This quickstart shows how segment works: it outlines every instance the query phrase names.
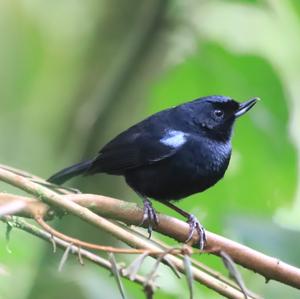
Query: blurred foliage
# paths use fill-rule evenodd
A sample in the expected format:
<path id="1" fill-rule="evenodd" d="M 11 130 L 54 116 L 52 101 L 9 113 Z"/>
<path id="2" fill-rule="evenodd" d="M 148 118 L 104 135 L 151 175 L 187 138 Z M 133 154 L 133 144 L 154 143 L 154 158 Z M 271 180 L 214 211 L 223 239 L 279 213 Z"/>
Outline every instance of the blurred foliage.
<path id="1" fill-rule="evenodd" d="M 0 146 L 1 162 L 47 177 L 55 171 L 80 159 L 89 157 L 117 133 L 154 112 L 204 95 L 215 94 L 229 95 L 240 101 L 258 95 L 262 100 L 249 114 L 238 121 L 233 140 L 233 157 L 225 178 L 213 188 L 202 194 L 198 194 L 180 202 L 179 206 L 197 215 L 208 229 L 299 266 L 300 190 L 299 178 L 300 128 L 300 5 L 298 0 L 281 0 L 145 1 L 70 0 L 52 1 L 22 0 L 11 1 L 0 1 L 0 80 L 1 115 L 0 120 Z M 89 264 L 82 268 L 72 258 L 61 273 L 56 272 L 61 253 L 53 254 L 50 248 L 34 238 L 13 230 L 9 246 L 13 253 L 7 251 L 4 236 L 1 242 L 0 264 L 8 273 L 0 278 L 0 298 L 26 299 L 62 297 L 83 298 L 119 298 L 117 287 L 107 272 Z M 72 184 L 87 192 L 95 192 L 132 200 L 138 200 L 136 195 L 127 187 L 121 178 L 100 175 L 90 178 L 80 178 Z M 266 285 L 261 277 L 243 270 L 247 287 L 268 298 L 295 298 L 299 295 L 297 291 L 274 282 Z M 188 298 L 186 281 L 180 281 L 165 267 L 161 266 L 157 299 Z M 72 235 L 109 243 L 115 241 L 86 225 L 68 218 L 60 222 L 60 228 Z M 125 282 L 128 298 L 142 298 L 142 291 L 131 283 Z M 198 285 L 195 290 L 197 297 L 216 298 L 220 296 Z M 199 259 L 225 272 L 219 259 L 202 255 Z M 172 214 L 167 208 L 155 203 L 157 210 Z M 6 185 L 1 184 L 1 190 L 10 191 Z M 148 261 L 144 268 L 145 272 L 152 261 Z M 6 228 L 2 225 L 3 237 Z"/>

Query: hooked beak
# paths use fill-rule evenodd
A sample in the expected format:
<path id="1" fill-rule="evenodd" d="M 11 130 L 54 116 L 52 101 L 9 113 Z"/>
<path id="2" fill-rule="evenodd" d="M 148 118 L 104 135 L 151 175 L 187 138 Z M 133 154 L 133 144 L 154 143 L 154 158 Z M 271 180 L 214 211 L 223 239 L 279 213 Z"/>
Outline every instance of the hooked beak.
<path id="1" fill-rule="evenodd" d="M 256 98 L 254 98 L 239 104 L 239 108 L 238 109 L 235 113 L 235 116 L 236 118 L 239 117 L 244 114 L 253 107 L 256 103 L 256 102 L 260 100 L 257 96 Z"/>

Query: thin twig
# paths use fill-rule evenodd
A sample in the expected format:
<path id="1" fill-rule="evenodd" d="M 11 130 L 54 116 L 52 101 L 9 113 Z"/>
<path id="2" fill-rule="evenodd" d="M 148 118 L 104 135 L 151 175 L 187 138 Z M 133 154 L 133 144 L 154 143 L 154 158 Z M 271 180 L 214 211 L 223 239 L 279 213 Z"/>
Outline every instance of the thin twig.
<path id="1" fill-rule="evenodd" d="M 50 234 L 59 238 L 65 241 L 75 245 L 79 247 L 83 247 L 89 249 L 97 250 L 102 251 L 113 253 L 132 254 L 143 254 L 145 253 L 153 256 L 162 254 L 161 250 L 138 249 L 134 249 L 120 248 L 109 246 L 102 245 L 86 242 L 83 241 L 75 238 L 70 237 L 56 230 L 49 225 L 40 217 L 35 217 L 36 222 L 45 230 L 50 233 Z M 171 250 L 173 255 L 178 255 L 182 254 L 182 249 L 178 248 L 172 248 Z M 199 253 L 200 251 L 199 250 L 195 250 L 195 252 L 192 251 L 192 255 L 194 253 Z"/>
<path id="2" fill-rule="evenodd" d="M 10 223 L 15 228 L 19 229 L 37 237 L 51 244 L 52 244 L 53 240 L 58 247 L 64 250 L 68 248 L 70 244 L 65 241 L 53 236 L 47 232 L 31 224 L 24 220 L 20 219 L 15 219 Z M 84 249 L 78 247 L 72 244 L 70 251 L 70 253 L 74 255 L 78 255 L 80 250 L 80 255 L 84 258 L 102 267 L 111 271 L 111 265 L 109 261 L 95 254 Z M 129 278 L 129 274 L 121 272 L 122 277 L 133 281 L 138 283 L 143 286 L 145 282 L 145 278 L 142 276 L 137 274 L 134 278 Z M 0 218 L 2 221 L 6 222 L 6 219 Z"/>

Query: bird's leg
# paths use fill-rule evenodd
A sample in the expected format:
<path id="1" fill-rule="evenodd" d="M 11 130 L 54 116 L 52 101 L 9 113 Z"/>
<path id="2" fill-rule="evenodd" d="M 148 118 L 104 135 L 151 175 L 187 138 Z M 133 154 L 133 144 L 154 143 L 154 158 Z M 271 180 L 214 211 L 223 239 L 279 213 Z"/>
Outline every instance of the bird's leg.
<path id="1" fill-rule="evenodd" d="M 153 225 L 157 225 L 158 223 L 158 217 L 155 210 L 152 205 L 151 201 L 146 197 L 138 193 L 138 195 L 142 198 L 144 206 L 143 209 L 144 213 L 143 214 L 143 218 L 141 223 L 139 224 L 142 225 L 147 221 L 148 223 L 148 236 L 149 240 L 151 238 Z"/>
<path id="2" fill-rule="evenodd" d="M 206 235 L 204 227 L 201 224 L 196 217 L 192 214 L 190 214 L 179 208 L 173 204 L 169 202 L 160 202 L 162 203 L 170 208 L 174 210 L 183 216 L 187 218 L 187 222 L 189 225 L 189 234 L 187 240 L 184 242 L 186 243 L 190 241 L 195 231 L 195 229 L 199 236 L 199 243 L 198 245 L 201 250 L 203 250 L 205 246 L 206 242 Z"/>

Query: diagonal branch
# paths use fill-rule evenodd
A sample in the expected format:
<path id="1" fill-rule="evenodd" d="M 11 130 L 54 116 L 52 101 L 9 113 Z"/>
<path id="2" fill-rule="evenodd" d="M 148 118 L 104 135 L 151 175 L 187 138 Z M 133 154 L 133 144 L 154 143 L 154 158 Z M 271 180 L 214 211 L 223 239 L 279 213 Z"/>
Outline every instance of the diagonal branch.
<path id="1" fill-rule="evenodd" d="M 268 280 L 272 279 L 300 289 L 300 269 L 283 262 L 228 239 L 211 232 L 207 232 L 207 245 L 206 249 L 217 253 L 222 250 L 229 254 L 233 260 L 237 263 L 264 276 Z M 143 211 L 135 204 L 104 196 L 88 194 L 74 194 L 70 195 L 62 195 L 62 197 L 68 200 L 90 209 L 99 215 L 124 222 L 130 225 L 139 225 L 143 216 Z M 159 225 L 153 229 L 162 234 L 166 235 L 180 242 L 186 240 L 189 230 L 189 226 L 184 222 L 175 218 L 160 214 L 158 214 L 159 220 Z M 27 213 L 33 209 L 37 209 L 43 216 L 47 216 L 51 210 L 43 203 L 26 198 L 27 208 L 19 212 L 19 215 L 33 217 L 34 214 Z M 0 205 L 12 201 L 12 195 L 0 194 Z M 198 235 L 194 234 L 192 240 L 192 244 L 197 244 Z M 21 200 L 19 196 L 14 199 Z M 1 176 L 1 168 L 0 170 L 0 178 Z"/>
<path id="2" fill-rule="evenodd" d="M 54 244 L 61 249 L 66 250 L 70 245 L 70 243 L 53 236 L 49 233 L 21 219 L 15 219 L 10 222 L 13 227 L 21 230 L 31 234 L 49 243 Z M 107 260 L 89 251 L 74 245 L 72 245 L 70 249 L 70 253 L 79 256 L 77 257 L 82 257 L 102 267 L 111 271 L 111 263 Z M 143 286 L 146 282 L 146 280 L 143 276 L 139 275 L 135 275 L 134 278 L 130 277 L 125 271 L 121 271 L 121 275 L 125 278 L 136 282 Z M 0 218 L 2 221 L 6 222 L 6 219 Z"/>
<path id="3" fill-rule="evenodd" d="M 110 233 L 130 246 L 136 248 L 140 248 L 152 251 L 152 250 L 156 251 L 161 250 L 162 253 L 167 249 L 157 243 L 131 231 L 127 228 L 114 222 L 108 220 L 98 215 L 87 208 L 81 206 L 77 203 L 69 199 L 64 195 L 59 194 L 45 186 L 47 182 L 40 179 L 34 178 L 36 181 L 32 181 L 31 177 L 27 175 L 26 176 L 3 167 L 0 170 L 0 180 L 17 187 L 35 196 L 56 209 L 70 213 L 101 229 Z M 192 268 L 192 273 L 195 280 L 212 289 L 224 296 L 228 298 L 232 298 L 241 299 L 245 297 L 238 287 L 237 287 L 227 283 L 194 266 Z M 185 266 L 182 258 L 172 255 L 168 256 L 169 263 L 172 263 L 180 272 L 185 273 Z M 141 220 L 143 211 L 139 210 L 141 213 L 137 215 Z M 253 295 L 249 296 L 249 298 L 258 298 Z M 35 218 L 43 215 L 34 215 Z"/>

